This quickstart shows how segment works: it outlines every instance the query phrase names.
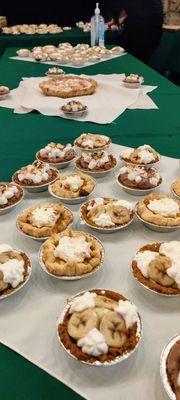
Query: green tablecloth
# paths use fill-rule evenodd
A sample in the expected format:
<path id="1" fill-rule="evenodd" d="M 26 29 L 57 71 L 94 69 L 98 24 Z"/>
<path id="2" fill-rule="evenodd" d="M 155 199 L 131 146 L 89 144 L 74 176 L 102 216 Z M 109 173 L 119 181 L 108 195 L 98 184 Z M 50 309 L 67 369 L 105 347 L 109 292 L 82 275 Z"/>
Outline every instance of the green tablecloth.
<path id="1" fill-rule="evenodd" d="M 153 92 L 151 96 L 158 106 L 160 110 L 129 110 L 125 112 L 113 123 L 109 125 L 99 125 L 67 120 L 55 117 L 46 117 L 36 112 L 25 115 L 13 114 L 12 110 L 0 107 L 1 166 L 1 180 L 9 179 L 14 171 L 32 161 L 37 150 L 50 141 L 69 142 L 83 132 L 90 132 L 106 134 L 110 136 L 114 142 L 128 146 L 137 146 L 144 143 L 150 144 L 162 154 L 180 158 L 180 122 L 179 118 L 180 100 L 180 89 L 151 69 L 128 54 L 119 58 L 82 69 L 75 69 L 76 73 L 86 73 L 90 75 L 101 73 L 107 74 L 114 73 L 137 73 L 144 76 L 146 84 L 158 85 L 158 89 Z M 51 377 L 4 346 L 0 346 L 0 395 L 3 400 L 49 400 L 55 400 L 60 396 L 64 399 L 74 399 L 79 398 L 72 391 Z M 3 84 L 8 85 L 11 89 L 17 87 L 21 77 L 42 76 L 47 69 L 47 65 L 26 62 L 9 60 L 9 56 L 13 55 L 16 49 L 8 49 L 0 60 L 0 75 L 3 79 Z M 74 73 L 74 69 L 64 68 L 69 71 Z M 15 331 L 19 327 L 9 327 Z"/>
<path id="2" fill-rule="evenodd" d="M 168 71 L 175 72 L 180 74 L 180 30 L 178 31 L 164 31 L 163 34 L 160 45 L 154 54 L 150 62 L 150 65 L 157 70 L 161 72 Z"/>

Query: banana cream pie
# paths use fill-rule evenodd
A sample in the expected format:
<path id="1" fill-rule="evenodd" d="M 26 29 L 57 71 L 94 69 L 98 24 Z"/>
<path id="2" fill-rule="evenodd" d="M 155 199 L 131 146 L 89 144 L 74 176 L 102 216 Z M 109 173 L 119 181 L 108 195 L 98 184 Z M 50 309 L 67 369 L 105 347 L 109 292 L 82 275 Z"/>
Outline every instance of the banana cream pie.
<path id="1" fill-rule="evenodd" d="M 172 189 L 176 196 L 180 198 L 180 179 L 177 179 L 172 185 Z"/>
<path id="2" fill-rule="evenodd" d="M 24 193 L 22 187 L 14 183 L 2 182 L 0 182 L 0 209 L 4 209 L 7 207 L 12 206 L 20 202 L 23 198 Z"/>
<path id="3" fill-rule="evenodd" d="M 61 198 L 76 199 L 74 198 L 84 197 L 88 196 L 93 190 L 95 186 L 95 180 L 88 176 L 88 175 L 81 173 L 70 173 L 65 175 L 59 176 L 59 177 L 51 186 L 51 193 Z"/>
<path id="4" fill-rule="evenodd" d="M 127 76 L 126 75 L 123 81 L 125 83 L 131 84 L 134 85 L 132 84 L 137 84 L 141 85 L 144 81 L 144 78 L 136 74 L 131 74 Z"/>
<path id="5" fill-rule="evenodd" d="M 21 168 L 21 169 L 14 173 L 13 177 L 13 181 L 18 184 L 22 186 L 30 187 L 33 186 L 41 186 L 52 182 L 57 178 L 58 174 L 58 170 L 54 169 L 56 168 L 51 168 L 48 163 L 41 162 L 37 160 L 34 163 L 27 166 Z"/>
<path id="6" fill-rule="evenodd" d="M 170 385 L 175 395 L 176 400 L 180 400 L 180 340 L 177 340 L 173 346 L 171 348 L 168 355 L 166 363 L 166 370 L 169 382 Z"/>
<path id="7" fill-rule="evenodd" d="M 138 216 L 146 222 L 154 224 L 158 226 L 180 227 L 180 205 L 179 201 L 172 198 L 168 195 L 160 195 L 153 193 L 141 200 L 137 204 L 136 211 Z"/>
<path id="8" fill-rule="evenodd" d="M 17 218 L 17 225 L 20 230 L 27 235 L 29 235 L 35 238 L 41 238 L 50 236 L 54 233 L 58 233 L 64 231 L 73 221 L 73 215 L 71 211 L 59 203 L 54 204 L 50 202 L 42 205 L 36 205 L 33 207 L 24 210 L 22 214 Z"/>
<path id="9" fill-rule="evenodd" d="M 81 149 L 86 150 L 95 150 L 99 149 L 99 150 L 109 146 L 111 142 L 111 140 L 109 137 L 102 135 L 95 134 L 89 133 L 83 133 L 75 140 L 74 144 Z"/>
<path id="10" fill-rule="evenodd" d="M 75 158 L 75 152 L 71 144 L 61 145 L 63 144 L 57 143 L 52 142 L 48 144 L 44 147 L 45 148 L 40 149 L 38 153 L 36 155 L 37 159 L 44 162 L 49 163 L 56 165 L 56 163 L 62 163 L 66 162 L 71 161 Z"/>
<path id="11" fill-rule="evenodd" d="M 97 86 L 97 82 L 93 79 L 86 77 L 82 77 L 74 75 L 70 76 L 63 76 L 54 78 L 47 80 L 41 82 L 39 86 L 43 94 L 47 96 L 53 96 L 63 98 L 68 98 L 73 97 L 93 94 L 95 91 Z"/>
<path id="12" fill-rule="evenodd" d="M 84 362 L 100 365 L 106 363 L 110 363 L 117 360 L 121 361 L 122 356 L 126 357 L 134 350 L 138 343 L 140 338 L 139 326 L 139 317 L 136 306 L 120 294 L 107 290 L 102 290 L 97 289 L 81 293 L 69 301 L 66 308 L 59 321 L 58 330 L 60 341 L 66 350 L 77 359 Z"/>
<path id="13" fill-rule="evenodd" d="M 61 105 L 61 110 L 65 113 L 81 113 L 87 110 L 87 106 L 84 105 L 79 101 L 72 100 L 66 103 L 62 106 Z"/>
<path id="14" fill-rule="evenodd" d="M 0 244 L 0 297 L 5 295 L 9 295 L 24 283 L 28 277 L 29 273 L 29 269 L 31 266 L 30 260 L 27 255 L 23 252 L 13 249 L 10 245 L 6 244 Z"/>
<path id="15" fill-rule="evenodd" d="M 85 172 L 91 171 L 92 172 L 101 172 L 110 170 L 116 167 L 117 163 L 116 159 L 112 154 L 108 154 L 106 151 L 102 151 L 92 152 L 88 151 L 90 152 L 83 152 L 80 157 L 76 160 L 76 167 L 81 170 Z"/>
<path id="16" fill-rule="evenodd" d="M 171 296 L 174 295 L 180 295 L 180 242 L 176 241 L 170 241 L 172 242 L 158 243 L 154 243 L 146 245 L 139 249 L 136 253 L 135 257 L 132 262 L 132 268 L 134 276 L 138 281 L 155 292 Z"/>
<path id="17" fill-rule="evenodd" d="M 159 154 L 150 146 L 148 145 L 142 145 L 137 148 L 133 149 L 128 148 L 123 150 L 121 153 L 121 160 L 127 163 L 138 165 L 146 165 L 146 166 L 159 162 L 160 158 Z"/>
<path id="18" fill-rule="evenodd" d="M 54 233 L 43 245 L 42 248 L 42 253 L 41 257 L 47 271 L 54 275 L 59 276 L 67 276 L 71 277 L 82 276 L 85 274 L 89 273 L 98 268 L 101 264 L 103 262 L 104 252 L 103 248 L 100 242 L 94 237 L 84 232 L 78 231 L 72 231 L 70 229 L 59 235 Z"/>
<path id="19" fill-rule="evenodd" d="M 139 166 L 128 164 L 127 165 L 121 168 L 119 172 L 118 179 L 119 182 L 124 186 L 128 188 L 135 189 L 141 189 L 143 190 L 148 189 L 152 189 L 158 186 L 159 186 L 162 181 L 162 179 L 159 174 L 157 170 L 154 168 L 150 168 L 143 166 Z"/>
<path id="20" fill-rule="evenodd" d="M 103 228 L 110 229 L 119 227 L 127 225 L 133 218 L 133 208 L 132 204 L 125 200 L 113 199 L 107 198 L 96 198 L 88 201 L 81 206 L 81 219 L 89 225 L 96 228 Z"/>

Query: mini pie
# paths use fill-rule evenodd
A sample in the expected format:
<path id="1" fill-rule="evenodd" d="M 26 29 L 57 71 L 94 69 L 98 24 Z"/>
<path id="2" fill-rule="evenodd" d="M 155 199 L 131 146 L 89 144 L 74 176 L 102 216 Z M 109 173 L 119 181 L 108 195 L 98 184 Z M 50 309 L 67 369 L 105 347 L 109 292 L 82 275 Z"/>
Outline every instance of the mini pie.
<path id="1" fill-rule="evenodd" d="M 137 165 L 146 165 L 153 164 L 159 161 L 160 160 L 160 156 L 159 155 L 151 146 L 147 145 L 142 145 L 144 146 L 139 146 L 138 148 L 134 149 L 127 148 L 121 152 L 121 160 L 127 163 L 129 163 Z"/>
<path id="2" fill-rule="evenodd" d="M 22 188 L 18 185 L 14 183 L 2 182 L 0 182 L 0 209 L 4 209 L 7 207 L 14 205 L 20 201 L 23 197 L 23 195 L 24 193 Z"/>
<path id="3" fill-rule="evenodd" d="M 140 338 L 138 327 L 139 317 L 136 306 L 120 294 L 109 290 L 94 289 L 76 296 L 69 301 L 58 325 L 58 331 L 61 343 L 69 353 L 79 360 L 93 364 L 99 361 L 98 366 L 107 362 L 110 363 L 117 358 L 133 351 L 137 345 Z"/>
<path id="4" fill-rule="evenodd" d="M 128 224 L 133 218 L 133 208 L 131 204 L 125 200 L 111 199 L 107 197 L 102 198 L 96 198 L 88 201 L 82 205 L 81 210 L 81 215 L 83 220 L 93 227 L 101 228 L 110 229 L 122 226 Z"/>
<path id="5" fill-rule="evenodd" d="M 64 73 L 65 72 L 61 69 L 57 67 L 51 67 L 53 68 L 49 68 L 46 73 L 46 75 L 52 76 L 56 75 L 54 76 L 59 75 L 63 75 Z"/>
<path id="6" fill-rule="evenodd" d="M 142 189 L 142 190 L 155 188 L 155 187 L 159 186 L 162 181 L 162 179 L 159 174 L 157 170 L 154 168 L 150 168 L 143 166 L 139 166 L 128 164 L 127 165 L 121 168 L 119 172 L 118 179 L 119 182 L 124 186 L 133 189 Z"/>
<path id="7" fill-rule="evenodd" d="M 101 149 L 110 145 L 111 141 L 112 140 L 108 137 L 103 135 L 94 134 L 90 133 L 83 133 L 75 140 L 74 144 L 80 148 L 81 149 L 88 150 L 92 150 Z"/>
<path id="8" fill-rule="evenodd" d="M 29 259 L 25 253 L 14 249 L 7 244 L 0 244 L 0 296 L 9 294 L 15 290 L 24 283 L 27 278 L 29 273 L 27 268 L 31 267 L 31 263 Z"/>
<path id="9" fill-rule="evenodd" d="M 80 113 L 86 110 L 88 108 L 79 101 L 72 100 L 66 103 L 62 106 L 61 105 L 61 110 L 66 113 L 70 112 L 74 113 L 78 112 Z"/>
<path id="10" fill-rule="evenodd" d="M 58 233 L 64 231 L 73 221 L 73 217 L 71 211 L 69 210 L 59 203 L 55 204 L 50 202 L 42 205 L 36 205 L 33 207 L 24 210 L 23 212 L 17 219 L 18 228 L 24 233 L 28 235 L 32 236 L 36 238 L 41 238 L 50 236 L 54 233 Z"/>
<path id="11" fill-rule="evenodd" d="M 31 52 L 27 49 L 21 49 L 16 52 L 18 56 L 23 57 L 29 57 L 30 53 Z"/>
<path id="12" fill-rule="evenodd" d="M 144 221 L 160 226 L 176 227 L 180 226 L 180 204 L 178 200 L 172 199 L 168 194 L 160 195 L 153 193 L 141 200 L 137 204 L 137 210 L 136 208 L 137 213 Z"/>
<path id="13" fill-rule="evenodd" d="M 178 179 L 172 184 L 172 188 L 175 194 L 179 197 L 180 197 L 180 179 Z"/>
<path id="14" fill-rule="evenodd" d="M 93 190 L 95 186 L 95 180 L 93 179 L 89 176 L 85 174 L 81 173 L 70 173 L 65 175 L 59 176 L 59 178 L 51 185 L 51 189 L 54 194 L 59 197 L 63 198 L 74 199 L 76 198 L 88 196 Z"/>
<path id="15" fill-rule="evenodd" d="M 160 243 L 156 243 L 148 244 L 139 249 L 136 253 L 135 257 L 132 262 L 132 268 L 134 276 L 138 281 L 155 292 L 171 296 L 174 295 L 180 295 L 180 242 L 176 241 L 170 241 L 172 242 Z"/>
<path id="16" fill-rule="evenodd" d="M 52 163 L 52 164 L 56 165 L 56 163 L 62 163 L 73 160 L 75 157 L 75 152 L 71 144 L 61 145 L 63 144 L 57 143 L 52 142 L 48 144 L 44 147 L 45 148 L 40 149 L 36 156 L 38 160 L 48 163 Z"/>
<path id="17" fill-rule="evenodd" d="M 58 234 L 54 234 L 43 244 L 42 249 L 42 260 L 47 270 L 51 273 L 57 276 L 80 276 L 91 272 L 101 264 L 104 252 L 102 246 L 98 240 L 92 236 L 84 232 L 78 231 L 73 231 L 69 229 L 59 235 Z"/>
<path id="18" fill-rule="evenodd" d="M 180 400 L 180 340 L 177 340 L 173 346 L 171 348 L 166 361 L 166 370 L 170 386 L 175 394 L 176 400 Z"/>
<path id="19" fill-rule="evenodd" d="M 129 84 L 133 83 L 131 84 L 142 84 L 144 82 L 144 78 L 136 74 L 131 74 L 127 76 L 126 75 L 123 81 L 124 82 Z"/>
<path id="20" fill-rule="evenodd" d="M 44 81 L 41 82 L 39 86 L 43 94 L 47 96 L 53 96 L 63 98 L 68 98 L 73 97 L 93 94 L 95 91 L 97 86 L 97 82 L 93 79 L 89 78 L 85 78 L 78 76 L 61 76 L 63 77 L 58 77 L 54 78 Z"/>
<path id="21" fill-rule="evenodd" d="M 0 96 L 2 96 L 7 95 L 10 91 L 8 87 L 4 86 L 0 86 Z"/>
<path id="22" fill-rule="evenodd" d="M 27 166 L 21 168 L 21 169 L 14 173 L 13 177 L 13 181 L 18 184 L 22 186 L 41 186 L 52 182 L 57 178 L 59 173 L 55 168 L 50 168 L 49 164 L 36 160 L 34 163 Z"/>
<path id="23" fill-rule="evenodd" d="M 115 55 L 122 54 L 120 53 L 124 52 L 124 48 L 123 48 L 119 46 L 116 46 L 111 49 L 111 53 Z"/>
<path id="24" fill-rule="evenodd" d="M 116 166 L 117 164 L 116 158 L 111 154 L 106 153 L 108 152 L 102 151 L 98 151 L 96 152 L 83 152 L 80 157 L 76 160 L 76 167 L 86 172 L 90 171 L 93 172 L 101 172 L 110 170 Z"/>

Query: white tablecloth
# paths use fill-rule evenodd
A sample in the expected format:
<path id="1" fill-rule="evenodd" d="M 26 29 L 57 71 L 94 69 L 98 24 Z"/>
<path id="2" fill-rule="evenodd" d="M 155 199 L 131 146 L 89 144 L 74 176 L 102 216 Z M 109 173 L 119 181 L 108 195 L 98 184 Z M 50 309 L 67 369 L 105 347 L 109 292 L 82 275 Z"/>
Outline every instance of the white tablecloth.
<path id="1" fill-rule="evenodd" d="M 26 251 L 30 256 L 33 262 L 33 273 L 28 285 L 13 296 L 0 302 L 0 341 L 69 386 L 87 399 L 106 400 L 161 400 L 166 399 L 160 378 L 159 369 L 159 357 L 164 346 L 171 336 L 179 332 L 179 298 L 166 298 L 149 292 L 137 285 L 133 278 L 131 271 L 131 260 L 136 250 L 144 244 L 157 241 L 180 240 L 180 232 L 160 234 L 147 229 L 138 221 L 133 222 L 128 228 L 114 234 L 105 235 L 92 232 L 102 241 L 105 248 L 105 264 L 103 269 L 93 276 L 79 281 L 70 282 L 66 281 L 59 281 L 46 275 L 39 266 L 37 257 L 39 246 L 38 242 L 24 237 L 16 231 L 15 222 L 18 213 L 26 207 L 42 200 L 50 199 L 47 191 L 43 194 L 28 194 L 18 210 L 0 217 L 1 227 L 1 241 Z M 95 288 L 108 288 L 122 293 L 133 301 L 138 307 L 143 319 L 144 325 L 143 337 L 137 352 L 124 362 L 112 367 L 100 368 L 86 366 L 68 356 L 58 343 L 56 328 L 56 320 L 63 308 L 65 300 L 80 291 Z M 124 193 L 115 181 L 114 174 L 110 173 L 106 178 L 98 180 L 95 196 L 115 196 L 126 199 L 134 203 L 139 199 Z M 163 176 L 162 193 L 170 192 L 170 184 L 178 175 L 178 160 L 162 157 L 160 169 Z M 69 207 L 73 210 L 75 217 L 74 228 L 91 231 L 78 223 L 78 205 Z M 112 145 L 111 149 L 118 156 L 122 147 Z"/>

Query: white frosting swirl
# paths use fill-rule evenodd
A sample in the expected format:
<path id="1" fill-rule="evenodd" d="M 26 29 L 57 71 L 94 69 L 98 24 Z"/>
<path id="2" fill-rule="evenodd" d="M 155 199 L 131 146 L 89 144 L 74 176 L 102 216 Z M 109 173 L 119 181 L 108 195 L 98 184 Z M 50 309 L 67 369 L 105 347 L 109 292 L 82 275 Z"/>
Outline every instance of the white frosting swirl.
<path id="1" fill-rule="evenodd" d="M 85 353 L 93 356 L 96 357 L 102 354 L 107 354 L 108 350 L 108 345 L 106 344 L 104 336 L 101 333 L 97 328 L 94 328 L 88 332 L 85 337 L 82 338 L 78 340 L 77 345 L 79 347 L 81 347 L 83 352 Z"/>
<path id="2" fill-rule="evenodd" d="M 82 294 L 84 295 L 78 296 L 74 298 L 70 308 L 69 313 L 71 314 L 75 312 L 80 312 L 88 308 L 93 308 L 95 307 L 95 303 L 97 295 L 96 293 L 90 292 L 88 291 L 84 293 Z"/>

